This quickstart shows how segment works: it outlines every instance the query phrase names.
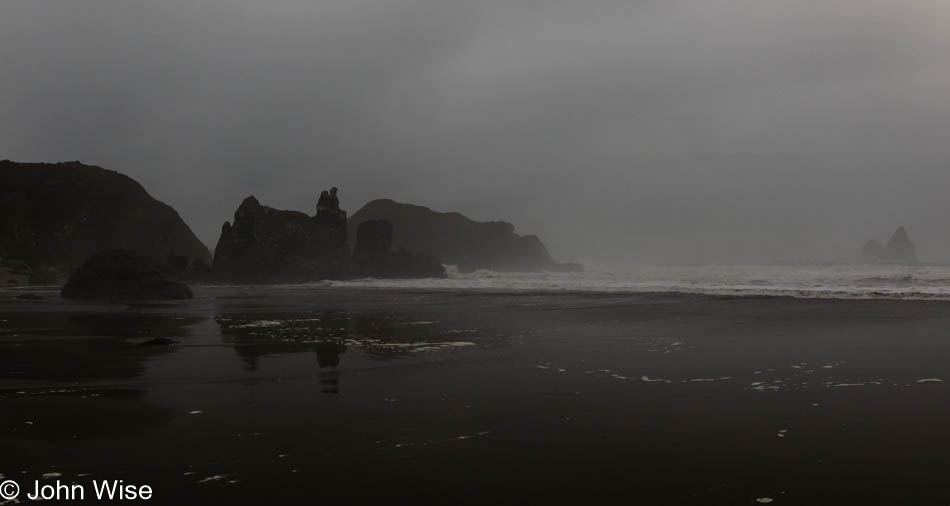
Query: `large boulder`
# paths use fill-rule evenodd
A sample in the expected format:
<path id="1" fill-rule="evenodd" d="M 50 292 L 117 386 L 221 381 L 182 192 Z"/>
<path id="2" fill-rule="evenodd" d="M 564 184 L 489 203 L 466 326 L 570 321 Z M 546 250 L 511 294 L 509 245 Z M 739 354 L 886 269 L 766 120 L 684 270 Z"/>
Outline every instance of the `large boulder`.
<path id="1" fill-rule="evenodd" d="M 320 209 L 319 216 L 309 216 L 302 212 L 281 210 L 261 205 L 254 196 L 246 198 L 235 212 L 233 224 L 225 221 L 215 252 L 212 268 L 212 277 L 218 281 L 250 283 L 300 282 L 353 277 L 354 273 L 350 260 L 345 213 L 341 211 Z"/>
<path id="2" fill-rule="evenodd" d="M 100 299 L 123 300 L 172 299 L 189 299 L 193 297 L 191 289 L 186 285 L 168 280 L 162 274 L 161 266 L 154 260 L 138 252 L 127 250 L 112 250 L 90 255 L 72 274 L 61 289 L 61 297 L 69 299 Z"/>
<path id="3" fill-rule="evenodd" d="M 210 261 L 210 253 L 173 208 L 155 199 L 138 183 L 125 175 L 99 167 L 70 162 L 52 164 L 36 163 L 20 163 L 4 160 L 0 162 L 0 257 L 17 259 L 30 265 L 39 283 L 56 282 L 91 254 L 101 251 L 116 249 L 136 250 L 159 260 L 173 254 Z"/>
<path id="4" fill-rule="evenodd" d="M 393 247 L 415 253 L 421 253 L 432 257 L 444 264 L 456 265 L 462 272 L 484 269 L 499 271 L 539 271 L 543 270 L 574 271 L 583 270 L 579 264 L 557 262 L 553 260 L 544 245 L 536 235 L 517 235 L 513 224 L 505 222 L 479 222 L 472 220 L 457 212 L 438 212 L 425 207 L 397 202 L 387 199 L 379 199 L 368 203 L 350 218 L 349 223 L 352 235 L 363 222 L 374 220 L 385 220 L 393 225 Z"/>
<path id="5" fill-rule="evenodd" d="M 421 253 L 411 253 L 404 250 L 393 252 L 392 245 L 393 225 L 387 221 L 381 220 L 370 220 L 361 222 L 357 230 L 357 243 L 353 255 L 353 261 L 358 267 L 361 275 L 379 278 L 400 278 L 445 277 L 445 269 L 437 260 Z"/>

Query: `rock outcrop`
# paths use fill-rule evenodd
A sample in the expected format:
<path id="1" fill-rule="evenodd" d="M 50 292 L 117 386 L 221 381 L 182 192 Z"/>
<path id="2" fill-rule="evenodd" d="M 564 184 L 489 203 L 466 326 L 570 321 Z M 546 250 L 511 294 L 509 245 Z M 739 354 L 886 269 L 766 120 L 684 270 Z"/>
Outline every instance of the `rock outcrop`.
<path id="1" fill-rule="evenodd" d="M 0 162 L 0 257 L 22 261 L 30 266 L 38 283 L 54 283 L 62 280 L 66 274 L 92 253 L 114 249 L 136 250 L 155 258 L 179 255 L 210 262 L 210 253 L 173 208 L 151 197 L 141 185 L 127 176 L 98 167 L 72 162 L 50 164 L 38 163 L 19 163 L 6 160 Z"/>
<path id="2" fill-rule="evenodd" d="M 208 278 L 216 281 L 232 283 L 290 283 L 362 277 L 400 278 L 441 277 L 445 275 L 444 267 L 436 260 L 425 255 L 392 250 L 392 225 L 383 221 L 367 223 L 356 231 L 357 244 L 351 257 L 348 240 L 347 213 L 340 208 L 337 188 L 320 193 L 314 217 L 295 211 L 279 210 L 262 205 L 252 196 L 245 199 L 234 214 L 234 223 L 224 223 Z"/>
<path id="3" fill-rule="evenodd" d="M 892 235 L 886 246 L 882 246 L 876 241 L 872 240 L 867 242 L 862 248 L 862 257 L 865 261 L 882 262 L 894 262 L 913 263 L 917 262 L 916 247 L 910 239 L 908 234 L 904 226 L 900 226 Z"/>
<path id="4" fill-rule="evenodd" d="M 353 256 L 353 262 L 357 265 L 360 275 L 378 278 L 400 278 L 445 277 L 445 270 L 442 264 L 433 258 L 420 253 L 411 253 L 404 250 L 392 252 L 392 243 L 393 225 L 387 221 L 379 220 L 368 220 L 359 224 L 357 231 L 357 241 Z"/>
<path id="5" fill-rule="evenodd" d="M 310 217 L 303 212 L 280 210 L 261 205 L 254 196 L 246 198 L 235 212 L 233 224 L 225 221 L 215 252 L 212 268 L 212 277 L 218 281 L 249 283 L 300 282 L 353 277 L 356 273 L 350 260 L 345 213 L 337 209 L 318 209 L 317 216 Z"/>
<path id="6" fill-rule="evenodd" d="M 900 226 L 892 235 L 885 248 L 888 259 L 903 261 L 917 262 L 916 248 L 909 236 L 904 226 Z"/>
<path id="7" fill-rule="evenodd" d="M 90 255 L 71 275 L 61 290 L 61 297 L 69 299 L 147 300 L 154 299 L 189 299 L 193 297 L 191 289 L 186 285 L 168 280 L 162 274 L 162 267 L 157 261 L 138 252 L 127 250 L 111 250 Z"/>
<path id="8" fill-rule="evenodd" d="M 460 271 L 466 272 L 481 269 L 500 271 L 540 271 L 544 270 L 571 271 L 583 270 L 579 264 L 557 262 L 552 259 L 546 248 L 537 236 L 532 235 L 522 236 L 515 233 L 513 224 L 505 222 L 476 222 L 456 212 L 437 212 L 425 207 L 397 202 L 386 198 L 369 202 L 349 219 L 351 234 L 364 222 L 374 220 L 385 220 L 393 225 L 393 247 L 431 256 L 444 264 L 456 265 Z"/>

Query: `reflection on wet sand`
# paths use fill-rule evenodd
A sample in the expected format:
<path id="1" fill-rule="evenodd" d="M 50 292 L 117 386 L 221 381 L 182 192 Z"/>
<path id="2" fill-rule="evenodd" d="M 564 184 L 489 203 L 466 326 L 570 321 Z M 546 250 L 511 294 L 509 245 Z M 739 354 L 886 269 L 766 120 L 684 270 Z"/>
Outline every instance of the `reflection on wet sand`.
<path id="1" fill-rule="evenodd" d="M 0 438 L 17 438 L 50 441 L 76 441 L 96 437 L 112 437 L 136 434 L 146 429 L 162 426 L 175 417 L 173 410 L 144 401 L 146 390 L 127 388 L 110 388 L 78 387 L 73 389 L 61 388 L 20 390 L 0 394 L 4 407 L 0 415 Z"/>
<path id="2" fill-rule="evenodd" d="M 157 356 L 173 352 L 176 347 L 143 345 L 147 343 L 172 343 L 188 337 L 190 326 L 204 319 L 200 317 L 170 317 L 166 315 L 134 313 L 60 313 L 23 312 L 5 314 L 0 332 L 0 379 L 71 381 L 90 381 L 136 377 L 143 373 L 146 362 Z"/>
<path id="3" fill-rule="evenodd" d="M 366 357 L 372 359 L 388 359 L 412 353 L 435 351 L 445 348 L 469 346 L 471 342 L 459 341 L 456 333 L 443 331 L 437 322 L 407 319 L 391 312 L 350 312 L 334 310 L 319 312 L 264 312 L 250 316 L 242 313 L 223 312 L 215 317 L 224 343 L 231 346 L 249 372 L 259 370 L 261 358 L 300 353 L 315 353 L 318 367 L 322 393 L 337 394 L 340 390 L 340 375 L 338 370 L 342 356 L 350 346 L 359 348 Z"/>
<path id="4" fill-rule="evenodd" d="M 214 318 L 220 327 L 223 342 L 231 345 L 249 370 L 256 370 L 261 357 L 310 351 L 315 351 L 320 369 L 339 366 L 341 354 L 345 353 L 348 346 L 355 346 L 371 358 L 385 359 L 411 353 L 474 345 L 468 341 L 460 341 L 458 331 L 444 329 L 435 321 L 400 320 L 399 315 L 383 312 L 357 312 L 328 311 L 313 313 L 271 313 L 255 314 L 253 318 L 241 314 L 229 313 L 220 314 Z M 471 336 L 478 331 L 470 330 L 466 335 Z"/>
<path id="5" fill-rule="evenodd" d="M 47 441 L 78 441 L 93 437 L 110 437 L 129 434 L 168 423 L 173 417 L 173 411 L 145 400 L 147 390 L 122 383 L 127 380 L 142 376 L 151 360 L 174 353 L 178 348 L 172 344 L 190 337 L 190 327 L 207 318 L 198 316 L 174 316 L 133 311 L 102 311 L 95 308 L 87 312 L 67 311 L 17 311 L 18 305 L 0 315 L 0 402 L 4 403 L 0 415 L 0 437 Z M 17 455 L 13 449 L 4 453 Z"/>

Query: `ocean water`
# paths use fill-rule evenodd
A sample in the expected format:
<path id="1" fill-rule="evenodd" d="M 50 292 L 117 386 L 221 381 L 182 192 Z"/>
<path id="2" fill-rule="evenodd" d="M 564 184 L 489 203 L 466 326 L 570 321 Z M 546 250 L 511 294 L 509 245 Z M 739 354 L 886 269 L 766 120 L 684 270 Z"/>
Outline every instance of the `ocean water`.
<path id="1" fill-rule="evenodd" d="M 331 286 L 355 288 L 387 288 L 501 291 L 617 293 L 679 293 L 736 296 L 786 296 L 802 298 L 881 299 L 950 299 L 950 265 L 877 265 L 833 264 L 829 265 L 708 265 L 686 266 L 645 266 L 613 271 L 591 270 L 581 273 L 503 273 L 488 271 L 461 273 L 451 267 L 445 279 L 392 280 L 366 279 L 326 283 Z"/>

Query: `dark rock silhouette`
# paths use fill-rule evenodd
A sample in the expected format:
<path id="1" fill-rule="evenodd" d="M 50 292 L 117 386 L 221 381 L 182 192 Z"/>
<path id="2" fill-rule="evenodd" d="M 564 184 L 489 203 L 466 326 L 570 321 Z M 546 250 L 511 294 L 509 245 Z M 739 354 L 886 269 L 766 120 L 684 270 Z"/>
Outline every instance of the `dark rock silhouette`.
<path id="1" fill-rule="evenodd" d="M 339 210 L 337 199 L 335 207 L 328 194 L 321 196 L 322 204 L 318 205 L 318 216 L 312 217 L 300 212 L 280 210 L 261 205 L 253 196 L 247 197 L 235 212 L 233 225 L 225 221 L 215 252 L 211 273 L 215 279 L 227 282 L 299 282 L 352 277 L 355 273 L 350 260 L 345 213 Z"/>
<path id="2" fill-rule="evenodd" d="M 381 220 L 369 220 L 360 223 L 357 232 L 357 244 L 354 250 L 353 259 L 359 269 L 361 275 L 379 278 L 407 278 L 430 277 L 444 277 L 445 270 L 441 263 L 426 255 L 419 253 L 410 253 L 404 250 L 392 252 L 392 243 L 393 225 L 387 221 Z"/>
<path id="3" fill-rule="evenodd" d="M 910 239 L 908 234 L 904 226 L 900 226 L 892 235 L 886 246 L 887 257 L 892 260 L 911 261 L 917 261 L 916 248 Z"/>
<path id="4" fill-rule="evenodd" d="M 193 297 L 192 290 L 186 285 L 168 280 L 162 275 L 161 265 L 156 261 L 140 253 L 129 250 L 111 250 L 89 256 L 72 274 L 61 289 L 61 297 L 71 299 L 102 299 L 125 300 L 168 299 L 188 299 Z"/>
<path id="5" fill-rule="evenodd" d="M 377 277 L 444 277 L 444 269 L 438 261 L 425 255 L 392 250 L 392 225 L 384 222 L 370 224 L 357 230 L 357 245 L 351 258 L 348 240 L 347 214 L 340 207 L 337 187 L 321 193 L 317 203 L 315 217 L 299 212 L 273 209 L 262 205 L 252 196 L 245 199 L 235 213 L 233 224 L 225 222 L 216 250 L 210 276 L 215 281 L 253 283 L 300 282 L 368 276 Z"/>
<path id="6" fill-rule="evenodd" d="M 347 218 L 346 212 L 340 209 L 338 194 L 338 188 L 334 187 L 328 191 L 324 190 L 319 197 L 316 209 L 316 218 L 320 223 L 334 224 L 345 223 Z"/>
<path id="7" fill-rule="evenodd" d="M 111 249 L 133 249 L 156 258 L 163 258 L 172 253 L 210 262 L 210 253 L 173 208 L 151 197 L 139 183 L 124 175 L 98 167 L 72 162 L 50 164 L 38 163 L 19 163 L 6 160 L 0 162 L 0 257 L 19 260 L 28 264 L 37 275 L 35 282 L 46 283 L 61 281 L 67 273 L 90 254 Z"/>
<path id="8" fill-rule="evenodd" d="M 866 261 L 897 262 L 902 262 L 913 263 L 917 262 L 916 247 L 910 239 L 908 234 L 904 226 L 899 226 L 892 235 L 886 246 L 882 246 L 876 241 L 872 240 L 867 242 L 862 248 L 862 258 Z"/>
<path id="9" fill-rule="evenodd" d="M 438 259 L 441 263 L 455 265 L 463 272 L 484 269 L 500 271 L 539 271 L 543 270 L 576 271 L 583 270 L 579 264 L 555 262 L 537 236 L 532 235 L 522 236 L 515 234 L 513 225 L 506 222 L 480 222 L 474 221 L 456 212 L 447 213 L 434 211 L 425 207 L 397 202 L 387 199 L 379 199 L 368 203 L 349 219 L 350 232 L 356 231 L 361 223 L 372 220 L 385 220 L 393 225 L 393 247 L 415 253 L 422 253 Z"/>

